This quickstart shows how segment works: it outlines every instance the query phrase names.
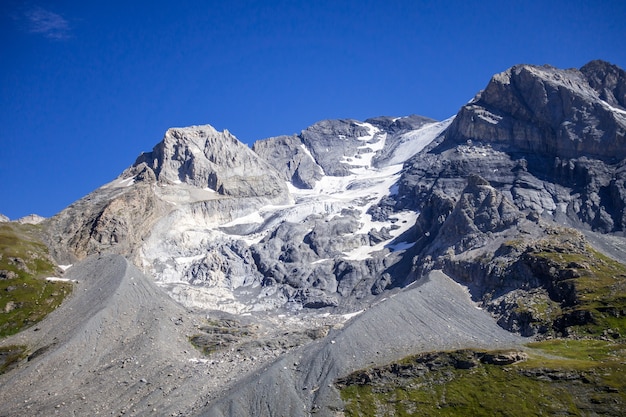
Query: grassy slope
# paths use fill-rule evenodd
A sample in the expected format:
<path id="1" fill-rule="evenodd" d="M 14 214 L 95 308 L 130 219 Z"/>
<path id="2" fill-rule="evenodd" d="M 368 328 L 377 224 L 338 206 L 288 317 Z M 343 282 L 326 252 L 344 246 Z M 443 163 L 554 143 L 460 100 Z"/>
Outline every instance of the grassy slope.
<path id="1" fill-rule="evenodd" d="M 626 321 L 623 316 L 626 312 L 626 266 L 609 258 L 587 246 L 584 251 L 573 253 L 551 252 L 540 252 L 534 255 L 548 263 L 560 271 L 561 277 L 571 277 L 560 281 L 558 285 L 569 285 L 573 287 L 575 292 L 575 303 L 570 306 L 562 306 L 562 316 L 587 317 L 591 319 L 586 323 L 573 323 L 568 330 L 569 334 L 579 336 L 599 336 L 608 331 L 616 335 L 626 335 Z"/>
<path id="2" fill-rule="evenodd" d="M 23 328 L 30 326 L 39 321 L 56 308 L 71 291 L 71 284 L 62 282 L 46 282 L 45 277 L 58 275 L 57 268 L 49 257 L 47 248 L 38 237 L 39 227 L 35 225 L 25 225 L 14 223 L 0 223 L 0 338 L 19 332 Z"/>
<path id="3" fill-rule="evenodd" d="M 536 272 L 543 274 L 559 292 L 573 294 L 569 301 L 549 300 L 559 308 L 546 309 L 544 320 L 555 324 L 569 338 L 560 338 L 531 343 L 527 346 L 528 360 L 504 366 L 483 363 L 479 361 L 466 369 L 454 365 L 450 359 L 462 355 L 467 355 L 469 351 L 436 353 L 438 365 L 424 371 L 424 355 L 414 356 L 381 369 L 371 369 L 358 372 L 338 382 L 347 416 L 405 416 L 412 415 L 435 416 L 489 416 L 498 415 L 517 416 L 540 415 L 597 415 L 620 416 L 626 414 L 626 302 L 626 266 L 606 257 L 588 246 L 576 249 L 560 242 L 545 240 L 526 253 L 526 260 Z M 395 375 L 393 370 L 405 369 Z M 416 367 L 406 364 L 423 363 Z"/>
<path id="4" fill-rule="evenodd" d="M 455 366 L 446 359 L 452 356 L 472 355 L 471 351 L 439 353 L 434 360 L 435 367 L 419 366 L 417 371 L 411 372 L 406 369 L 408 362 L 423 363 L 424 354 L 403 360 L 404 370 L 399 375 L 389 376 L 389 369 L 398 369 L 398 364 L 389 365 L 386 371 L 380 369 L 364 371 L 377 377 L 365 378 L 357 373 L 340 382 L 341 395 L 346 404 L 345 416 L 492 416 L 497 415 L 518 416 L 541 415 L 622 415 L 626 408 L 626 366 L 624 359 L 626 345 L 608 341 L 578 340 L 552 340 L 534 343 L 530 347 L 528 360 L 506 365 L 487 364 L 477 361 L 471 365 Z"/>

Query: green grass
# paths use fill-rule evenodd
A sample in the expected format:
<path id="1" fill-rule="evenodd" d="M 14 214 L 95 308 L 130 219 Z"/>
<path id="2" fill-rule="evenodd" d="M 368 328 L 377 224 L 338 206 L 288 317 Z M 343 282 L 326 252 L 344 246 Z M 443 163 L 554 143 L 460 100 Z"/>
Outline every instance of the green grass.
<path id="1" fill-rule="evenodd" d="M 583 250 L 566 252 L 546 251 L 533 254 L 533 256 L 553 265 L 558 271 L 559 276 L 565 279 L 559 279 L 558 285 L 574 287 L 576 300 L 574 305 L 562 307 L 561 315 L 589 314 L 590 320 L 586 323 L 574 324 L 568 328 L 568 332 L 578 336 L 602 336 L 608 329 L 617 337 L 626 337 L 626 266 L 609 258 L 588 246 Z"/>
<path id="2" fill-rule="evenodd" d="M 70 293 L 72 288 L 71 284 L 63 282 L 46 282 L 45 277 L 58 275 L 57 268 L 49 257 L 47 247 L 39 238 L 40 227 L 35 225 L 23 225 L 15 223 L 0 223 L 0 337 L 5 337 L 15 333 L 39 321 L 60 305 L 64 298 Z"/>
<path id="3" fill-rule="evenodd" d="M 607 341 L 558 339 L 529 344 L 529 360 L 502 366 L 475 361 L 473 366 L 458 367 L 450 358 L 466 355 L 471 351 L 449 352 L 412 356 L 392 365 L 358 372 L 338 382 L 346 416 L 462 416 L 599 415 L 622 416 L 626 407 L 626 345 Z M 415 366 L 408 372 L 411 362 L 428 366 Z M 475 352 L 477 358 L 482 352 Z"/>
<path id="4" fill-rule="evenodd" d="M 18 345 L 12 345 L 8 346 L 0 347 L 0 375 L 8 371 L 18 364 L 22 360 L 26 357 L 26 347 Z"/>
<path id="5" fill-rule="evenodd" d="M 477 360 L 484 352 L 465 351 L 429 353 L 410 357 L 384 367 L 362 370 L 337 381 L 347 416 L 509 416 L 554 415 L 583 416 L 591 415 L 618 416 L 626 415 L 626 266 L 594 250 L 577 233 L 557 230 L 552 236 L 531 244 L 521 241 L 507 242 L 504 253 L 518 253 L 520 265 L 540 279 L 542 287 L 532 290 L 514 306 L 518 313 L 529 313 L 535 320 L 552 327 L 544 337 L 561 334 L 568 337 L 551 339 L 531 343 L 524 349 L 528 355 L 527 360 L 507 365 L 496 365 Z"/>

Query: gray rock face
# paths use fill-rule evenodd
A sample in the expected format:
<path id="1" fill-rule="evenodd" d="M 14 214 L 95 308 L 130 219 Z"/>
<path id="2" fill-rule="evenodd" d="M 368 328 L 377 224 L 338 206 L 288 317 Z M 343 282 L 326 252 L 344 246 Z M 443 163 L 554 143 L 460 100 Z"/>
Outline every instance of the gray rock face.
<path id="1" fill-rule="evenodd" d="M 168 129 L 164 138 L 151 152 L 142 154 L 128 172 L 132 173 L 134 168 L 145 164 L 154 171 L 157 180 L 161 183 L 170 183 L 174 184 L 182 182 L 200 188 L 209 188 L 223 195 L 234 197 L 265 197 L 286 199 L 288 192 L 283 181 L 269 165 L 227 131 L 219 132 L 207 125 L 184 128 Z"/>
<path id="2" fill-rule="evenodd" d="M 426 124 L 436 122 L 436 120 L 427 117 L 416 115 L 412 115 L 404 117 L 392 117 L 384 116 L 366 119 L 365 122 L 380 128 L 389 134 L 395 136 L 421 128 Z"/>
<path id="3" fill-rule="evenodd" d="M 292 182 L 298 188 L 312 188 L 316 181 L 320 179 L 322 175 L 339 176 L 349 175 L 353 166 L 345 163 L 344 156 L 358 154 L 364 142 L 358 139 L 370 135 L 370 130 L 363 123 L 353 120 L 323 120 L 302 131 L 299 135 L 271 138 L 259 141 L 254 144 L 253 149 L 280 171 L 285 179 Z"/>
<path id="4" fill-rule="evenodd" d="M 411 160 L 400 184 L 401 204 L 419 208 L 429 197 L 431 189 L 455 198 L 464 187 L 464 178 L 473 173 L 480 175 L 500 190 L 526 214 L 532 212 L 568 225 L 587 227 L 604 232 L 623 232 L 626 225 L 624 221 L 624 159 L 626 155 L 626 111 L 620 104 L 620 89 L 624 82 L 624 71 L 604 62 L 592 62 L 579 71 L 524 65 L 514 67 L 493 77 L 486 89 L 471 102 L 462 108 L 443 136 L 428 149 Z"/>
<path id="5" fill-rule="evenodd" d="M 626 109 L 626 73 L 621 68 L 603 61 L 595 60 L 583 66 L 580 70 L 585 76 L 589 84 L 598 94 L 601 99 L 613 106 L 620 106 Z"/>
<path id="6" fill-rule="evenodd" d="M 359 221 L 349 213 L 328 220 L 320 216 L 310 216 L 301 223 L 283 222 L 260 242 L 250 247 L 259 272 L 263 277 L 263 286 L 281 286 L 287 302 L 299 307 L 317 308 L 350 304 L 350 299 L 372 297 L 372 289 L 383 271 L 399 260 L 396 256 L 375 256 L 366 260 L 346 260 L 343 253 L 370 244 L 368 235 L 358 233 Z"/>
<path id="7" fill-rule="evenodd" d="M 342 161 L 344 156 L 357 154 L 359 147 L 364 144 L 357 139 L 366 136 L 370 133 L 369 129 L 360 123 L 353 120 L 326 120 L 317 123 L 306 129 L 299 135 L 302 142 L 309 150 L 326 175 L 337 176 L 349 175 L 351 167 Z"/>
<path id="8" fill-rule="evenodd" d="M 518 221 L 525 216 L 508 200 L 485 180 L 478 175 L 469 175 L 468 183 L 454 207 L 439 230 L 437 238 L 437 246 L 443 246 L 448 245 L 454 248 L 454 252 L 458 254 L 473 249 L 477 246 L 477 241 L 491 239 L 496 235 L 517 225 Z"/>
<path id="9" fill-rule="evenodd" d="M 139 181 L 130 187 L 106 186 L 93 192 L 44 222 L 46 230 L 47 240 L 54 258 L 61 263 L 72 263 L 93 254 L 104 253 L 124 254 L 130 259 L 136 259 L 140 243 L 150 232 L 151 228 L 161 215 L 167 212 L 167 204 L 155 196 L 150 182 Z"/>
<path id="10" fill-rule="evenodd" d="M 298 188 L 302 188 L 311 189 L 318 180 L 322 177 L 323 173 L 322 169 L 313 158 L 302 142 L 300 137 L 296 136 L 282 136 L 255 142 L 252 149 L 262 158 L 270 163 L 279 170 L 284 180 L 290 182 Z"/>
<path id="11" fill-rule="evenodd" d="M 540 67 L 525 65 L 516 66 L 493 77 L 486 88 L 470 103 L 462 108 L 448 134 L 448 140 L 463 144 L 468 140 L 476 140 L 494 145 L 501 144 L 516 148 L 520 151 L 537 153 L 547 156 L 563 158 L 575 158 L 581 155 L 610 162 L 626 158 L 626 109 L 620 107 L 618 99 L 612 100 L 618 107 L 613 106 L 602 99 L 599 92 L 590 85 L 588 79 L 598 88 L 602 88 L 602 95 L 608 98 L 614 97 L 609 89 L 602 86 L 616 84 L 610 80 L 602 81 L 614 74 L 606 72 L 611 66 L 597 63 L 586 69 L 587 75 L 577 70 L 561 70 L 551 67 Z M 620 75 L 623 84 L 623 70 Z M 598 71 L 592 72 L 595 66 Z"/>

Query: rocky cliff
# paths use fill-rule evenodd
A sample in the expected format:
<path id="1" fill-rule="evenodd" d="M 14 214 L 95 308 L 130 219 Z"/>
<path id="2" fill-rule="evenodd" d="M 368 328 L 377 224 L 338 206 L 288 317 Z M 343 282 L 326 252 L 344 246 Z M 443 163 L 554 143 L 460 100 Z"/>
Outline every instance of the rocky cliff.
<path id="1" fill-rule="evenodd" d="M 159 184 L 176 184 L 183 183 L 201 189 L 209 188 L 221 195 L 238 198 L 255 197 L 264 197 L 278 201 L 286 201 L 288 193 L 285 185 L 266 161 L 260 158 L 246 146 L 239 141 L 227 131 L 219 132 L 210 126 L 194 126 L 196 127 L 168 129 L 164 138 L 151 152 L 141 154 L 134 165 L 121 176 L 127 178 L 141 170 L 144 164 L 153 171 Z"/>
<path id="2" fill-rule="evenodd" d="M 620 97 L 626 78 L 623 70 L 604 62 L 595 61 L 578 70 L 560 70 L 552 67 L 516 66 L 493 77 L 485 89 L 460 110 L 451 126 L 432 147 L 409 162 L 401 187 L 406 203 L 419 206 L 428 198 L 427 187 L 457 197 L 463 187 L 463 179 L 471 173 L 479 174 L 506 194 L 521 210 L 576 227 L 590 228 L 602 232 L 624 232 L 624 159 L 626 155 L 626 113 Z"/>
<path id="3" fill-rule="evenodd" d="M 537 269 L 520 273 L 524 250 L 511 251 L 511 241 L 527 248 L 547 240 L 550 247 L 561 246 L 576 256 L 585 256 L 585 238 L 581 235 L 571 244 L 572 228 L 597 236 L 591 232 L 612 233 L 615 240 L 624 233 L 624 185 L 626 114 L 623 105 L 624 71 L 606 62 L 594 61 L 579 70 L 560 70 L 552 67 L 520 65 L 494 76 L 485 89 L 461 109 L 448 129 L 426 149 L 409 160 L 400 181 L 396 207 L 411 207 L 421 213 L 416 223 L 416 244 L 412 250 L 415 255 L 413 273 L 406 282 L 416 279 L 432 268 L 440 268 L 470 287 L 477 300 L 482 299 L 507 328 L 527 334 L 565 330 L 553 321 L 549 323 L 536 311 L 523 318 L 513 313 L 521 304 L 562 306 L 563 294 L 554 291 L 558 276 L 539 282 Z"/>

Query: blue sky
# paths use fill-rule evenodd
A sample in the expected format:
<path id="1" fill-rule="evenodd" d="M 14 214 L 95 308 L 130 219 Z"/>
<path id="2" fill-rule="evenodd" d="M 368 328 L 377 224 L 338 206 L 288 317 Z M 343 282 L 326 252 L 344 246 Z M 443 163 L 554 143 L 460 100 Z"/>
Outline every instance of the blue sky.
<path id="1" fill-rule="evenodd" d="M 626 69 L 626 1 L 526 1 L 522 2 L 482 1 L 279 1 L 275 0 L 255 1 L 22 1 L 4 0 L 0 6 L 0 179 L 0 212 L 13 219 L 32 213 L 50 216 L 120 174 L 143 151 L 148 151 L 161 140 L 166 128 L 208 123 L 220 130 L 227 129 L 247 144 L 269 136 L 295 133 L 322 119 L 343 118 L 364 119 L 380 115 L 401 116 L 415 113 L 441 120 L 452 115 L 486 85 L 492 75 L 518 63 L 549 64 L 562 68 L 579 67 L 593 59 L 604 59 Z"/>

